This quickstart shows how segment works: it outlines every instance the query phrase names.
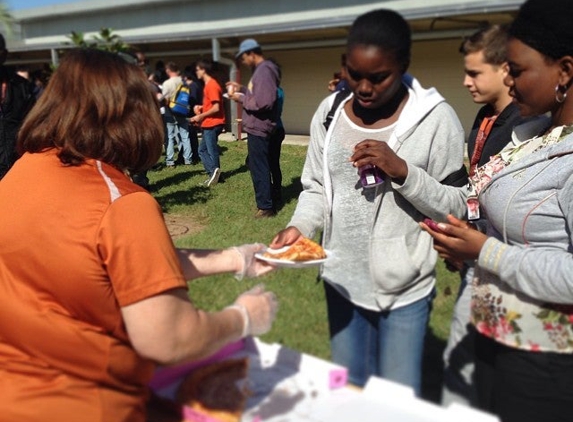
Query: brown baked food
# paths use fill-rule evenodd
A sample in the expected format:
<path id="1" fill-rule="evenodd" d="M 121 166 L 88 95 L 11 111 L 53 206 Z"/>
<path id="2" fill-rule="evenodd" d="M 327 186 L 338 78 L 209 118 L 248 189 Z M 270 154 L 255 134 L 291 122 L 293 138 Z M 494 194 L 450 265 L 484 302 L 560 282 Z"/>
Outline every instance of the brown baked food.
<path id="1" fill-rule="evenodd" d="M 326 254 L 323 248 L 317 243 L 310 239 L 303 237 L 301 237 L 286 250 L 286 251 L 278 253 L 273 253 L 268 251 L 263 254 L 264 256 L 269 258 L 296 261 L 306 261 L 326 258 Z"/>
<path id="2" fill-rule="evenodd" d="M 151 391 L 148 399 L 146 403 L 146 422 L 184 422 L 183 410 L 181 405 L 176 403 L 172 400 L 162 397 Z"/>
<path id="3" fill-rule="evenodd" d="M 196 369 L 184 378 L 176 394 L 176 401 L 197 411 L 223 422 L 239 422 L 243 414 L 248 396 L 248 391 L 239 385 L 240 381 L 247 378 L 248 368 L 248 358 L 226 360 L 205 365 Z"/>

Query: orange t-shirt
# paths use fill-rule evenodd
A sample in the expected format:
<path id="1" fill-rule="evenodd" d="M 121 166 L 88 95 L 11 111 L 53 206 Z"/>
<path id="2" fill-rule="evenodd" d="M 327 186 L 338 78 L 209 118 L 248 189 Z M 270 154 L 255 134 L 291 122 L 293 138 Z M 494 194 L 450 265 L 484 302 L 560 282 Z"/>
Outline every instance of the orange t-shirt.
<path id="1" fill-rule="evenodd" d="M 224 105 L 222 99 L 222 90 L 220 86 L 214 78 L 212 78 L 205 84 L 203 98 L 203 112 L 210 110 L 215 102 L 219 104 L 219 110 L 216 114 L 206 117 L 201 123 L 201 128 L 211 128 L 220 125 L 225 124 L 225 116 Z"/>
<path id="2" fill-rule="evenodd" d="M 144 421 L 144 403 L 147 393 L 147 384 L 155 367 L 154 363 L 137 355 L 130 343 L 119 308 L 174 288 L 186 288 L 186 283 L 159 206 L 152 196 L 133 183 L 121 171 L 93 159 L 80 166 L 63 166 L 53 151 L 24 155 L 0 182 L 0 326 L 0 419 L 8 421 L 45 421 L 72 422 Z"/>

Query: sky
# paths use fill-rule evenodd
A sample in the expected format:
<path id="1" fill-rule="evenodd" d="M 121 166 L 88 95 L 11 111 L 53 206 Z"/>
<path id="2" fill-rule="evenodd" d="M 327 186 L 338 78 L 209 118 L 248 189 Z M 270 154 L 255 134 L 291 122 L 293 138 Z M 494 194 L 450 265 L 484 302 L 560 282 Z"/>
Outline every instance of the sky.
<path id="1" fill-rule="evenodd" d="M 52 5 L 57 4 L 68 3 L 73 2 L 78 0 L 2 0 L 8 7 L 8 9 L 12 11 L 17 10 L 33 8 Z"/>

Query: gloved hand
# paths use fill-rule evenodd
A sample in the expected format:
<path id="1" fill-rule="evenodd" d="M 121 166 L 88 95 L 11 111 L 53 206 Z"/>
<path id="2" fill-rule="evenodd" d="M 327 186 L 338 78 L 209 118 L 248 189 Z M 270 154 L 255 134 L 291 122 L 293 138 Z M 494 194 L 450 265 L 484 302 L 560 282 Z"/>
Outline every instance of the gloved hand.
<path id="1" fill-rule="evenodd" d="M 255 336 L 261 335 L 267 333 L 270 329 L 275 318 L 278 308 L 278 302 L 274 293 L 265 291 L 264 284 L 260 284 L 241 294 L 230 308 L 238 309 L 241 313 L 243 317 L 243 329 L 242 338 L 250 335 Z"/>
<path id="2" fill-rule="evenodd" d="M 231 248 L 234 250 L 240 255 L 243 263 L 242 268 L 239 272 L 235 273 L 235 278 L 240 281 L 245 277 L 250 278 L 257 277 L 267 273 L 275 269 L 275 266 L 255 258 L 255 254 L 264 250 L 265 249 L 265 245 L 261 243 L 256 243 L 254 244 L 246 244 Z"/>

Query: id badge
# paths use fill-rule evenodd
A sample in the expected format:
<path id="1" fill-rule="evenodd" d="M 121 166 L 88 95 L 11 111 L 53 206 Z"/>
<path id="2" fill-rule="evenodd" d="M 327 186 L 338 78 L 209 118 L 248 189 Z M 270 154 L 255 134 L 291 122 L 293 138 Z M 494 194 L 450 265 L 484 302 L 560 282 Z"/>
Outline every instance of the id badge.
<path id="1" fill-rule="evenodd" d="M 476 220 L 480 219 L 480 209 L 479 202 L 477 197 L 468 197 L 467 199 L 468 221 Z"/>

